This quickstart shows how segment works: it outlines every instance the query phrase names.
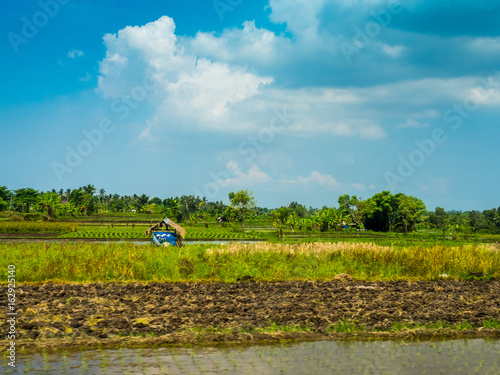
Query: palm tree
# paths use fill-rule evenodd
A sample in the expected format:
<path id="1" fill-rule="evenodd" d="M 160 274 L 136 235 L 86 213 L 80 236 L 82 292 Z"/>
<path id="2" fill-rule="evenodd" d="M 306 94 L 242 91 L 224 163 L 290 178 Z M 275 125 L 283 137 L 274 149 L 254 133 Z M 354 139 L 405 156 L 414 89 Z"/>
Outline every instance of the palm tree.
<path id="1" fill-rule="evenodd" d="M 139 197 L 137 197 L 137 203 L 139 207 L 139 209 L 141 209 L 147 204 L 149 200 L 149 196 L 143 194 Z"/>
<path id="2" fill-rule="evenodd" d="M 66 200 L 69 201 L 69 198 L 72 191 L 69 187 L 67 190 L 66 188 Z"/>
<path id="3" fill-rule="evenodd" d="M 86 216 L 90 211 L 91 213 L 95 211 L 95 200 L 94 193 L 96 192 L 96 188 L 92 185 L 90 184 L 88 185 L 83 187 L 82 190 L 84 191 L 83 198 L 83 203 L 82 207 Z"/>
<path id="4" fill-rule="evenodd" d="M 93 195 L 96 191 L 97 189 L 91 184 L 88 185 L 83 187 L 82 190 L 87 193 L 93 196 Z"/>

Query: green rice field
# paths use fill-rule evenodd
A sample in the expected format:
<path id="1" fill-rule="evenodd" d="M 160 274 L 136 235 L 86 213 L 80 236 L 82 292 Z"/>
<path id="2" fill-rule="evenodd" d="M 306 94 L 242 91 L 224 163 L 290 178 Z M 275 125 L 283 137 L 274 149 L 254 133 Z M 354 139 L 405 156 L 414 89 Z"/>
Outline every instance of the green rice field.
<path id="1" fill-rule="evenodd" d="M 212 281 L 232 282 L 244 277 L 265 281 L 308 280 L 322 280 L 331 279 L 337 274 L 346 273 L 359 280 L 395 280 L 482 279 L 500 279 L 500 253 L 498 245 L 466 245 L 450 247 L 439 245 L 417 245 L 409 247 L 394 247 L 378 245 L 373 243 L 352 243 L 348 242 L 330 243 L 274 244 L 270 243 L 215 245 L 188 245 L 181 249 L 129 243 L 61 243 L 35 242 L 31 243 L 0 243 L 0 267 L 6 268 L 9 264 L 18 264 L 17 282 L 46 282 L 50 281 L 67 282 L 122 281 Z"/>

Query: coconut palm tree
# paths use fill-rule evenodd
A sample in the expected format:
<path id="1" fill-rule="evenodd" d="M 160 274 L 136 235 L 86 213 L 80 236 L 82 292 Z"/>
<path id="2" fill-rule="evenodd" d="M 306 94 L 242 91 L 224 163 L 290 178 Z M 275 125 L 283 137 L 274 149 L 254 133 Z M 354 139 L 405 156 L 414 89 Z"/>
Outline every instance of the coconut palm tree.
<path id="1" fill-rule="evenodd" d="M 106 189 L 102 188 L 99 191 L 101 204 L 103 202 L 105 195 L 105 190 Z"/>

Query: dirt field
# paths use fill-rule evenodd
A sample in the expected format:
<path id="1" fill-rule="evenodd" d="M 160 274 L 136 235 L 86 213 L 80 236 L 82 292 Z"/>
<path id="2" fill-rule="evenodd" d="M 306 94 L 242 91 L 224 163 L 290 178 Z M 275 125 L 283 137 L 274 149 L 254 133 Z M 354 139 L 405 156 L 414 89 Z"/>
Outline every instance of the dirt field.
<path id="1" fill-rule="evenodd" d="M 387 282 L 329 281 L 325 282 L 293 282 L 271 283 L 245 282 L 230 284 L 213 283 L 171 284 L 161 283 L 139 284 L 69 284 L 61 285 L 47 284 L 18 286 L 16 293 L 18 318 L 17 335 L 18 344 L 31 346 L 51 338 L 66 338 L 74 341 L 97 340 L 104 341 L 125 336 L 170 337 L 169 341 L 174 341 L 193 328 L 231 328 L 233 336 L 274 324 L 279 325 L 299 325 L 309 327 L 312 335 L 326 335 L 329 327 L 339 321 L 353 321 L 369 329 L 388 330 L 394 322 L 421 323 L 432 323 L 438 321 L 454 324 L 466 321 L 475 328 L 481 328 L 485 319 L 500 320 L 500 281 L 482 281 L 466 282 L 450 281 L 428 282 Z M 0 319 L 0 329 L 6 331 L 8 327 L 5 319 Z M 498 328 L 492 332 L 500 337 Z M 260 336 L 254 333 L 253 339 Z"/>

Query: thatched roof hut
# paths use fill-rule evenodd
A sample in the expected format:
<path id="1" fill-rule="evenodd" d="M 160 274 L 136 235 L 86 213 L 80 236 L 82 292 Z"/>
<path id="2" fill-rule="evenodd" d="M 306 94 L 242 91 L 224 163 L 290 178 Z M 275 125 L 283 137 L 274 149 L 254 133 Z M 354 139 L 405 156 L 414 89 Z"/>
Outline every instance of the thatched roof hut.
<path id="1" fill-rule="evenodd" d="M 166 229 L 173 229 L 180 240 L 184 239 L 185 235 L 185 229 L 180 226 L 169 219 L 165 217 L 165 219 L 155 224 L 148 229 L 144 232 L 148 235 L 153 231 L 156 229 L 160 229 L 163 227 Z"/>

